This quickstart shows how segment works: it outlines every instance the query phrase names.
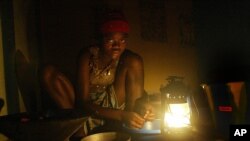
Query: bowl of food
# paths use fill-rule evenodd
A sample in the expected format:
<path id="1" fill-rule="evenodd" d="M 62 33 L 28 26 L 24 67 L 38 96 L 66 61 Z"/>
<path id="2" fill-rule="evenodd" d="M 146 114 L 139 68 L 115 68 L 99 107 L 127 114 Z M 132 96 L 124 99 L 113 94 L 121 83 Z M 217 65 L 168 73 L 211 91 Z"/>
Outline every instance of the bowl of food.
<path id="1" fill-rule="evenodd" d="M 130 135 L 126 134 L 127 133 L 117 132 L 104 132 L 102 133 L 98 133 L 87 136 L 81 139 L 81 141 L 131 141 L 131 139 Z"/>

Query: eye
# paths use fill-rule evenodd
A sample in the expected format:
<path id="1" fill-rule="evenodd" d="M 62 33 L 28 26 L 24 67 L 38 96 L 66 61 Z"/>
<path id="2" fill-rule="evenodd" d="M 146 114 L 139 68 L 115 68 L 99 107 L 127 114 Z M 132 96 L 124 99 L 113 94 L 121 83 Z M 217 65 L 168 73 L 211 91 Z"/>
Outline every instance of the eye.
<path id="1" fill-rule="evenodd" d="M 108 41 L 109 44 L 113 44 L 114 42 L 114 40 L 110 39 Z"/>
<path id="2" fill-rule="evenodd" d="M 120 43 L 124 44 L 125 42 L 126 44 L 126 39 L 122 39 L 121 41 L 120 39 Z"/>

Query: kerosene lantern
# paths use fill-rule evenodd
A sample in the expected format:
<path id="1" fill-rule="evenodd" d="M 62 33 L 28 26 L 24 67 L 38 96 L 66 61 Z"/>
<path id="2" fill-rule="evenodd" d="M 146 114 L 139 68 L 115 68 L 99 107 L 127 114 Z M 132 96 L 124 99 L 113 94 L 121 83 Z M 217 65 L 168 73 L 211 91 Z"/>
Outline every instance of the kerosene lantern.
<path id="1" fill-rule="evenodd" d="M 191 130 L 192 129 L 191 120 L 192 113 L 191 106 L 191 98 L 190 93 L 187 87 L 184 83 L 183 81 L 183 77 L 173 76 L 171 76 L 167 78 L 168 82 L 169 83 L 164 86 L 163 85 L 160 89 L 161 93 L 161 102 L 162 110 L 161 115 L 162 113 L 161 119 L 162 117 L 161 132 L 163 134 L 170 134 L 183 133 Z"/>

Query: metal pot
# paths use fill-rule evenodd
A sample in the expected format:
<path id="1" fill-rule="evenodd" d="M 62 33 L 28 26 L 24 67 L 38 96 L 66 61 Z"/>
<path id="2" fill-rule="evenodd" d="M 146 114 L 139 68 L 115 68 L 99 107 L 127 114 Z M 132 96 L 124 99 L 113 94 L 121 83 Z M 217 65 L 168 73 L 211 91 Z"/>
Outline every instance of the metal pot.
<path id="1" fill-rule="evenodd" d="M 83 139 L 80 140 L 82 141 L 131 141 L 131 137 L 127 134 L 118 132 L 103 132 L 105 133 L 101 133 L 93 134 L 83 138 Z"/>

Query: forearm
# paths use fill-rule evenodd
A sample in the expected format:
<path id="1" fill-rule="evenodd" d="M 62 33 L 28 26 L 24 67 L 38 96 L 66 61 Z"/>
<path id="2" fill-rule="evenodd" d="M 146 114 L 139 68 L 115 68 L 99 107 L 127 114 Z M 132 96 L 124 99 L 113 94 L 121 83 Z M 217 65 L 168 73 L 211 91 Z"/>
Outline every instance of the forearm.
<path id="1" fill-rule="evenodd" d="M 90 102 L 86 102 L 86 104 L 84 104 L 84 106 L 88 113 L 95 116 L 107 119 L 115 120 L 120 121 L 122 121 L 123 117 L 123 115 L 124 115 L 126 111 L 120 110 L 121 109 L 116 109 L 104 107 L 99 106 Z"/>

